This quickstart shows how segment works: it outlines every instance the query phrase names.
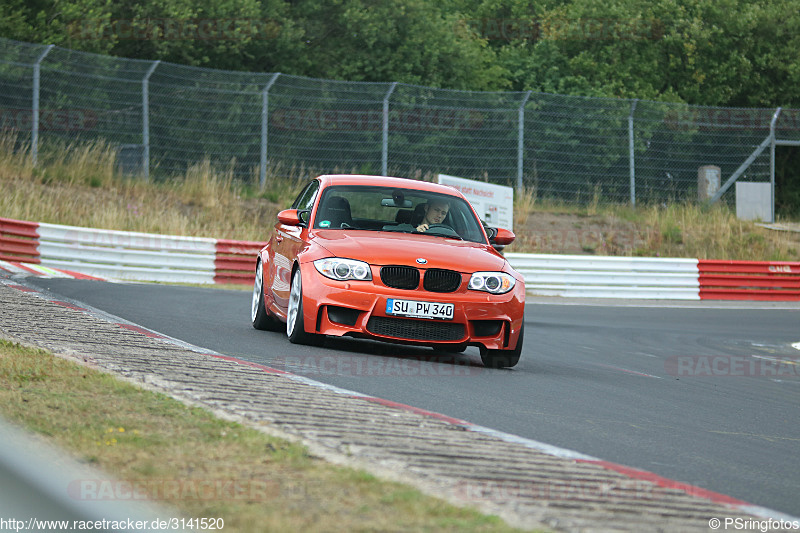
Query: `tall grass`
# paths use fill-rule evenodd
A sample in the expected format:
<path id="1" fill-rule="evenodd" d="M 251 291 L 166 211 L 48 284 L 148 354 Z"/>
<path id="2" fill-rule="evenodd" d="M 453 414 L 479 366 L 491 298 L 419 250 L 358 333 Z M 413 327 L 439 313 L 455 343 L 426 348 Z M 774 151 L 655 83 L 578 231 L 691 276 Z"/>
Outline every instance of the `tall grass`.
<path id="1" fill-rule="evenodd" d="M 525 226 L 530 215 L 536 207 L 538 198 L 534 187 L 523 187 L 523 189 L 519 191 L 515 191 L 514 198 L 514 222 L 521 226 Z"/>
<path id="2" fill-rule="evenodd" d="M 687 203 L 663 206 L 649 206 L 639 210 L 638 215 L 642 226 L 649 228 L 641 254 L 680 257 L 696 257 L 700 259 L 774 260 L 800 260 L 800 233 L 778 232 L 759 227 L 753 222 L 738 219 L 728 206 L 720 205 L 710 205 Z"/>
<path id="3" fill-rule="evenodd" d="M 277 211 L 291 202 L 304 183 L 297 180 L 271 178 L 264 191 L 236 180 L 231 168 L 220 168 L 206 159 L 189 167 L 185 173 L 159 182 L 145 182 L 142 178 L 122 176 L 115 168 L 115 149 L 101 142 L 52 145 L 42 150 L 37 167 L 33 167 L 27 146 L 18 144 L 12 136 L 0 137 L 0 179 L 3 185 L 0 200 L 0 216 L 34 221 L 132 231 L 251 240 L 263 240 Z"/>

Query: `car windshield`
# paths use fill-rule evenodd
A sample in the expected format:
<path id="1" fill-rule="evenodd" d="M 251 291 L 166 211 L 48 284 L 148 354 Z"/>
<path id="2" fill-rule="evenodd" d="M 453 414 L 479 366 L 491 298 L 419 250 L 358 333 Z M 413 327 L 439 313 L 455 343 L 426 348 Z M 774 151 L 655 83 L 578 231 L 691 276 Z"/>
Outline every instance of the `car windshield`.
<path id="1" fill-rule="evenodd" d="M 321 195 L 312 226 L 317 229 L 364 230 L 416 233 L 439 237 L 455 238 L 482 243 L 486 242 L 482 227 L 468 203 L 457 197 L 412 189 L 372 186 L 339 185 L 326 188 Z"/>

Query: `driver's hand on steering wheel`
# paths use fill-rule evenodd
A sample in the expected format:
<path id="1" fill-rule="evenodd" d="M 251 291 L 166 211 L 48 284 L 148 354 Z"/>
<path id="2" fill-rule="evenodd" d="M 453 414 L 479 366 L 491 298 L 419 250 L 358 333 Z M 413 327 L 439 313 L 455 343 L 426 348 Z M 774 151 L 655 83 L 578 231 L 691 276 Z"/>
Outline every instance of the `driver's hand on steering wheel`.
<path id="1" fill-rule="evenodd" d="M 420 232 L 424 232 L 428 230 L 429 229 L 429 225 L 426 223 L 422 223 L 416 227 L 416 231 Z"/>

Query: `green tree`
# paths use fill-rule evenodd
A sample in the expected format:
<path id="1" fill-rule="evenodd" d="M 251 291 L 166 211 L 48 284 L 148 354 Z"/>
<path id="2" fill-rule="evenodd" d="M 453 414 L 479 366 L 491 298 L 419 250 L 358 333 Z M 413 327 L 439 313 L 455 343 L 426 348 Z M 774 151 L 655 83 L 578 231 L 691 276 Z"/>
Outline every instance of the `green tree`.
<path id="1" fill-rule="evenodd" d="M 800 3 L 796 0 L 770 0 L 754 3 L 738 0 L 666 0 L 656 3 L 639 0 L 623 0 L 602 3 L 591 0 L 577 0 L 530 5 L 526 2 L 466 1 L 458 3 L 459 9 L 470 10 L 476 35 L 485 39 L 496 52 L 500 64 L 508 71 L 513 89 L 593 96 L 627 97 L 720 106 L 771 106 L 800 104 Z"/>
<path id="2" fill-rule="evenodd" d="M 304 49 L 296 59 L 294 73 L 312 76 L 359 81 L 395 81 L 439 87 L 479 90 L 503 89 L 509 87 L 505 70 L 497 61 L 493 51 L 484 40 L 460 30 L 462 14 L 444 12 L 437 4 L 426 0 L 339 0 L 324 2 L 313 0 L 300 0 L 293 5 L 289 15 L 304 31 Z"/>

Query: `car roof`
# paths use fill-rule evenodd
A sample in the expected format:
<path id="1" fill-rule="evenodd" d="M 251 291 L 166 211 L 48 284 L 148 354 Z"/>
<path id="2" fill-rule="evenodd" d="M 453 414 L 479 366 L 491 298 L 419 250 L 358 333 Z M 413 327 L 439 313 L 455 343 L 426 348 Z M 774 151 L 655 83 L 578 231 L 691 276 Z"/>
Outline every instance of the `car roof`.
<path id="1" fill-rule="evenodd" d="M 368 175 L 346 174 L 329 174 L 316 177 L 320 180 L 321 187 L 325 187 L 333 185 L 368 185 L 394 187 L 412 189 L 449 195 L 463 198 L 462 194 L 452 187 L 435 183 L 419 180 L 407 178 L 392 177 Z"/>

